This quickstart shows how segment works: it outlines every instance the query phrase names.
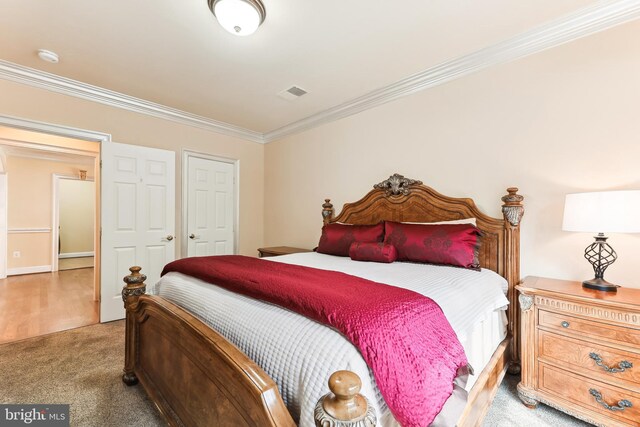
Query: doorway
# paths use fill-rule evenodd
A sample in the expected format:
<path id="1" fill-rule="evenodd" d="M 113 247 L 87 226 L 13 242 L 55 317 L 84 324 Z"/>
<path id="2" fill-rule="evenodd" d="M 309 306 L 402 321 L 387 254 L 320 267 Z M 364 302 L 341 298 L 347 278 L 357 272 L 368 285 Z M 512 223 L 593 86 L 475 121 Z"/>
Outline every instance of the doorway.
<path id="1" fill-rule="evenodd" d="M 237 246 L 237 214 L 238 210 L 237 177 L 238 169 L 237 160 L 221 158 L 200 153 L 185 151 L 183 155 L 183 231 L 187 234 L 183 240 L 182 254 L 186 256 L 199 256 L 235 254 Z"/>
<path id="2" fill-rule="evenodd" d="M 96 196 L 94 179 L 87 176 L 87 170 L 80 169 L 78 176 L 73 176 L 54 174 L 53 179 L 53 199 L 52 258 L 53 271 L 61 271 L 86 268 L 93 268 L 95 264 L 95 204 Z"/>
<path id="3" fill-rule="evenodd" d="M 66 128 L 0 116 L 0 267 L 0 343 L 18 340 L 96 323 L 99 319 L 99 302 L 96 297 L 99 283 L 95 270 L 99 269 L 99 262 L 81 269 L 58 272 L 57 264 L 58 245 L 53 243 L 57 228 L 53 199 L 55 176 L 79 179 L 80 171 L 87 171 L 87 179 L 94 188 L 94 194 L 88 202 L 92 211 L 88 233 L 91 247 L 86 252 L 95 255 L 95 245 L 99 218 L 97 206 L 99 199 L 95 194 L 95 187 L 99 182 L 92 180 L 99 167 L 100 140 L 77 139 L 65 136 Z M 68 129 L 70 135 L 86 135 L 83 131 Z M 57 135 L 47 132 L 58 129 Z"/>

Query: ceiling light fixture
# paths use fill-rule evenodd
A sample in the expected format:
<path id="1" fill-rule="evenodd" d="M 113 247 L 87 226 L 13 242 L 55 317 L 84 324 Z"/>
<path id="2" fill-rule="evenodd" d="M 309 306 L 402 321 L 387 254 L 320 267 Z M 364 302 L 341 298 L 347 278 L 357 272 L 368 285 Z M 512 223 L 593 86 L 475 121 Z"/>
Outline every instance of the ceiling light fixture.
<path id="1" fill-rule="evenodd" d="M 44 61 L 52 63 L 58 63 L 59 61 L 59 55 L 54 52 L 47 50 L 43 49 L 39 49 L 37 52 L 38 57 Z"/>
<path id="2" fill-rule="evenodd" d="M 260 0 L 208 0 L 209 7 L 216 18 L 224 29 L 233 34 L 241 36 L 246 36 L 254 33 L 265 19 L 266 13 L 264 6 Z"/>

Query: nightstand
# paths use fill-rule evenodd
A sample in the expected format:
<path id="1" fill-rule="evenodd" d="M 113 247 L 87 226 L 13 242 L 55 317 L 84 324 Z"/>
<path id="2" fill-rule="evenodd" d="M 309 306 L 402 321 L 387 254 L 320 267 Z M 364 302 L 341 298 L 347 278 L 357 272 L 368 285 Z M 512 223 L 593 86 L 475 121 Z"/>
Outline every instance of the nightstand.
<path id="1" fill-rule="evenodd" d="M 518 286 L 521 315 L 521 356 L 522 378 L 518 386 L 518 394 L 523 403 L 532 408 L 541 402 L 593 424 L 611 426 L 640 426 L 640 289 L 620 287 L 616 293 L 585 289 L 580 282 L 558 280 L 535 277 L 528 277 Z"/>
<path id="2" fill-rule="evenodd" d="M 264 257 L 268 257 L 284 255 L 298 253 L 313 252 L 308 249 L 299 248 L 284 246 L 279 246 L 277 247 L 267 247 L 258 249 L 259 257 L 263 258 Z"/>

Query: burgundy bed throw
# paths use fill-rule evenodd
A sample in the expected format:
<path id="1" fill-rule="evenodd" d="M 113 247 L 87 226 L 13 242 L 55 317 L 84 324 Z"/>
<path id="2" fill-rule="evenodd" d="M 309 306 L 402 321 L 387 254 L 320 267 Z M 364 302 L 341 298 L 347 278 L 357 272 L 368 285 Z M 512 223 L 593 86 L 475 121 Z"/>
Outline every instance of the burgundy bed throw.
<path id="1" fill-rule="evenodd" d="M 305 267 L 241 256 L 232 255 L 186 258 L 169 263 L 161 273 L 179 272 L 211 283 L 240 294 L 275 304 L 337 329 L 357 347 L 373 373 L 378 387 L 394 417 L 405 427 L 421 427 L 430 425 L 453 391 L 453 381 L 459 373 L 466 373 L 467 361 L 463 348 L 439 306 L 431 299 L 409 290 L 375 282 L 338 272 Z"/>

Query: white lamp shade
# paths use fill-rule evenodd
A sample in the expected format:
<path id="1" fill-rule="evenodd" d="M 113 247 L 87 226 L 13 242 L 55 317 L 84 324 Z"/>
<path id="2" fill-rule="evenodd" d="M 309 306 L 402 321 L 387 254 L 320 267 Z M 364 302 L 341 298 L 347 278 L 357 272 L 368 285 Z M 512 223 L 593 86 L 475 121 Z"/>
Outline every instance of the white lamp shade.
<path id="1" fill-rule="evenodd" d="M 257 8 L 250 2 L 243 0 L 219 0 L 215 3 L 213 11 L 220 24 L 224 29 L 233 34 L 242 36 L 246 36 L 254 33 L 263 21 L 263 16 Z"/>
<path id="2" fill-rule="evenodd" d="M 615 191 L 566 194 L 563 222 L 563 231 L 605 233 L 640 233 L 640 189 L 631 191 Z"/>

